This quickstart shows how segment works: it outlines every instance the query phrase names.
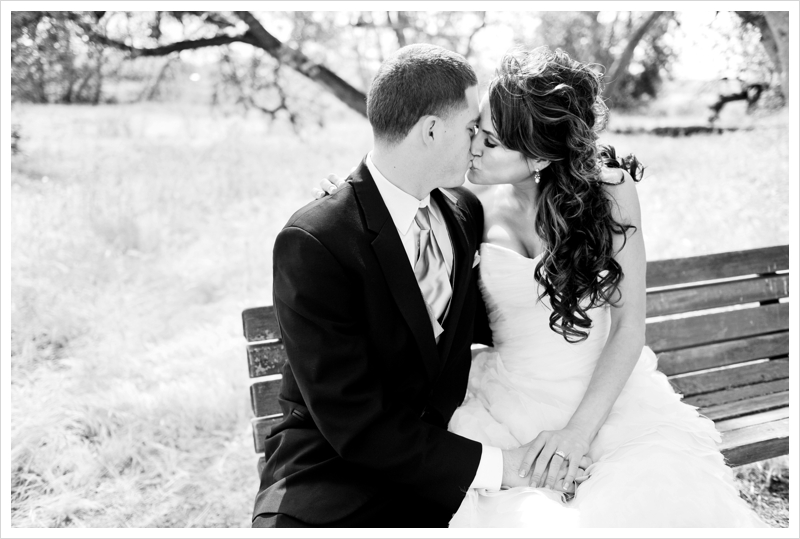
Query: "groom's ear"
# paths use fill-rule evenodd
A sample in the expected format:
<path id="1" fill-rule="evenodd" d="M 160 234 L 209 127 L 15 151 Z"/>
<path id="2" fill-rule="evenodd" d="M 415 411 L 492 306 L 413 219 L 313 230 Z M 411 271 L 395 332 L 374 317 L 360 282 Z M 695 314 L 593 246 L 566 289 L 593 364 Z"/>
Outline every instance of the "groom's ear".
<path id="1" fill-rule="evenodd" d="M 432 145 L 438 139 L 439 133 L 438 133 L 440 126 L 440 118 L 430 115 L 423 117 L 420 121 L 420 134 L 423 144 L 426 146 Z"/>

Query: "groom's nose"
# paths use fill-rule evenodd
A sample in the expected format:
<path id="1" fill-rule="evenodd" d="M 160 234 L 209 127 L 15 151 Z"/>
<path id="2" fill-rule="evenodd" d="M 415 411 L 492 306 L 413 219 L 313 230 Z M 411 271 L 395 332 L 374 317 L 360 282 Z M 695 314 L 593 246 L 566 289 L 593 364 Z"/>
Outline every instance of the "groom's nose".
<path id="1" fill-rule="evenodd" d="M 472 140 L 470 146 L 470 154 L 474 157 L 478 157 L 480 156 L 480 152 L 478 144 L 478 136 L 472 138 Z"/>

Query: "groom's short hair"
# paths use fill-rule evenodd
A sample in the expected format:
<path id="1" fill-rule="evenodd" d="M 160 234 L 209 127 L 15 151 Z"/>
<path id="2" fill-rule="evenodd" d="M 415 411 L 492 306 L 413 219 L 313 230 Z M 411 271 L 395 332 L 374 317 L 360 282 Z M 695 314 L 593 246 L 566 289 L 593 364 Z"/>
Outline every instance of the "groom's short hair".
<path id="1" fill-rule="evenodd" d="M 422 116 L 433 115 L 444 117 L 467 106 L 465 90 L 477 84 L 477 75 L 463 56 L 438 46 L 427 44 L 414 44 L 399 49 L 382 64 L 373 80 L 367 96 L 367 115 L 376 137 L 388 143 L 400 142 Z"/>

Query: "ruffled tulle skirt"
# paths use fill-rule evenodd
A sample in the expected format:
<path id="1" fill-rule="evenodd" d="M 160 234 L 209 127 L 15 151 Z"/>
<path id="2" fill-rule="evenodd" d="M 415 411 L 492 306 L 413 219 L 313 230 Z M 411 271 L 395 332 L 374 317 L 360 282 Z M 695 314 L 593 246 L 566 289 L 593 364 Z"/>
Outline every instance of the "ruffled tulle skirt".
<path id="1" fill-rule="evenodd" d="M 637 365 L 591 446 L 589 454 L 594 463 L 587 471 L 590 477 L 577 488 L 574 498 L 568 501 L 559 493 L 550 489 L 517 488 L 495 492 L 471 489 L 450 523 L 451 527 L 532 527 L 540 530 L 552 526 L 561 530 L 578 527 L 767 527 L 738 495 L 732 473 L 717 448 L 720 438 L 712 421 L 698 414 L 696 408 L 681 402 L 664 375 L 656 370 L 656 356 L 646 347 Z M 503 365 L 499 354 L 490 349 L 476 357 L 472 367 L 467 399 L 451 419 L 450 430 L 472 439 L 501 448 L 517 447 L 532 440 L 539 431 L 563 428 L 576 408 L 586 387 L 568 377 L 561 382 L 550 379 L 539 385 L 532 377 L 516 378 Z"/>

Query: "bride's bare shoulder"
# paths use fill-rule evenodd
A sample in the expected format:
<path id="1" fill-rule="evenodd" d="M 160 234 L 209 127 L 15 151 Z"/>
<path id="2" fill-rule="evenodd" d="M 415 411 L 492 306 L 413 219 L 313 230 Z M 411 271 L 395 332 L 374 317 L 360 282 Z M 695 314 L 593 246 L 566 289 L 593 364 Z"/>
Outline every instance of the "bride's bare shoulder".
<path id="1" fill-rule="evenodd" d="M 637 222 L 641 220 L 639 199 L 634 180 L 626 171 L 619 169 L 604 169 L 603 175 L 601 179 L 604 184 L 604 190 L 612 203 L 611 208 L 615 220 L 623 222 Z M 608 175 L 605 171 L 609 171 Z"/>
<path id="2" fill-rule="evenodd" d="M 605 166 L 601 168 L 601 176 L 600 181 L 608 185 L 615 185 L 623 183 L 631 178 L 622 168 L 610 168 Z"/>

